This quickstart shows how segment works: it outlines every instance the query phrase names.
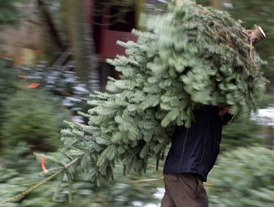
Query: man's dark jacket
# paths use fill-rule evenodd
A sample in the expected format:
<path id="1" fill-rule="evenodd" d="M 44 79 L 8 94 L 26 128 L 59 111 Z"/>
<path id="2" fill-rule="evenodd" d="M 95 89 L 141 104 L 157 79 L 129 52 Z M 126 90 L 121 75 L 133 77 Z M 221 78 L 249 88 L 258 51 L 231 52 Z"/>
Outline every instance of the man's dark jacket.
<path id="1" fill-rule="evenodd" d="M 174 174 L 187 173 L 196 174 L 200 176 L 204 182 L 207 180 L 207 176 L 209 172 L 212 168 L 215 163 L 217 157 L 219 153 L 219 150 L 221 139 L 222 126 L 228 122 L 232 117 L 230 114 L 226 114 L 221 117 L 219 114 L 219 108 L 216 106 L 203 106 L 198 110 L 194 111 L 195 119 L 190 128 L 187 128 L 183 126 L 177 127 L 172 137 L 172 144 L 167 157 L 164 168 L 164 174 Z"/>

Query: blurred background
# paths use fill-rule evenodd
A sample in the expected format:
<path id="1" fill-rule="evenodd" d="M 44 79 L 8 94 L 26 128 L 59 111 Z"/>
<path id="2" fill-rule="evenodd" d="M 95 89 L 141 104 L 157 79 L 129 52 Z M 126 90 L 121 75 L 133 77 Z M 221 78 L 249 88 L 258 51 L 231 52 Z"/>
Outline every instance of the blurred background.
<path id="1" fill-rule="evenodd" d="M 0 202 L 26 190 L 43 178 L 39 162 L 34 159 L 33 152 L 50 153 L 54 154 L 58 148 L 62 148 L 59 131 L 66 126 L 62 120 L 72 120 L 83 123 L 87 123 L 86 119 L 77 115 L 78 111 L 86 112 L 89 107 L 86 102 L 90 94 L 95 91 L 104 91 L 108 77 L 119 78 L 119 73 L 105 61 L 118 55 L 125 55 L 124 49 L 116 44 L 117 40 L 123 41 L 136 40 L 135 36 L 131 34 L 132 28 L 145 31 L 146 20 L 167 11 L 167 4 L 171 1 L 159 0 L 0 0 L 0 140 Z M 274 0 L 197 0 L 197 3 L 228 12 L 235 19 L 240 20 L 246 29 L 252 28 L 256 25 L 261 26 L 267 37 L 256 45 L 257 53 L 268 63 L 263 69 L 266 77 L 270 80 L 262 99 L 258 101 L 259 110 L 251 114 L 250 119 L 242 118 L 224 128 L 220 155 L 206 185 L 211 207 L 274 206 L 274 93 L 273 86 L 274 36 Z M 53 207 L 74 206 L 97 207 L 130 207 L 136 206 L 157 207 L 163 194 L 162 170 L 156 171 L 155 166 L 151 166 L 143 177 L 133 173 L 126 177 L 122 175 L 122 166 L 116 166 L 117 176 L 111 184 L 98 187 L 83 176 L 74 184 L 75 194 L 72 203 L 68 203 L 66 183 L 58 187 L 58 181 L 53 180 L 26 196 L 4 206 L 17 207 Z M 56 187 L 65 188 L 60 195 L 55 195 L 54 191 Z"/>

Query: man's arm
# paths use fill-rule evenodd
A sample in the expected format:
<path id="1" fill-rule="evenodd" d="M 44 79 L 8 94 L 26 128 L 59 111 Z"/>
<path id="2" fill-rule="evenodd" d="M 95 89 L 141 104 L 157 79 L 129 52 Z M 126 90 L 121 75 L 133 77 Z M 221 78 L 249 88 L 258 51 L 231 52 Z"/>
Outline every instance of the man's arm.
<path id="1" fill-rule="evenodd" d="M 223 125 L 227 125 L 228 122 L 232 119 L 233 115 L 228 112 L 226 113 L 222 116 L 222 123 Z"/>

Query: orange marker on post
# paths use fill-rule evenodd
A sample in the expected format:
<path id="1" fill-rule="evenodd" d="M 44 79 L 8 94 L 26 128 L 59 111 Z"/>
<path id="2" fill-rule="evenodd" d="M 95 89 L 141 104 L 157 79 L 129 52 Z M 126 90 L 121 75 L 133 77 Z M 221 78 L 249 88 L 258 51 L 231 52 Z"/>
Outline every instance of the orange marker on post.
<path id="1" fill-rule="evenodd" d="M 32 83 L 27 87 L 33 89 L 38 87 L 40 84 L 41 83 L 34 82 Z"/>
<path id="2" fill-rule="evenodd" d="M 43 170 L 45 173 L 46 175 L 49 171 L 46 169 L 45 164 L 45 157 L 42 157 L 41 160 L 41 166 Z"/>

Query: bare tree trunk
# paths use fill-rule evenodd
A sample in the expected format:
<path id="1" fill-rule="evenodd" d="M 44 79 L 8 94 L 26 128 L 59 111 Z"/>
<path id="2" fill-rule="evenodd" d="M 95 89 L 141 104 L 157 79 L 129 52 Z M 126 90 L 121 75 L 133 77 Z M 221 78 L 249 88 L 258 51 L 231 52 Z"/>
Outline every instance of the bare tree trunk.
<path id="1" fill-rule="evenodd" d="M 99 86 L 99 80 L 98 71 L 93 39 L 92 36 L 92 29 L 86 13 L 84 2 L 83 0 L 79 1 L 80 0 L 67 0 L 66 2 L 68 26 L 68 32 L 69 40 L 75 62 L 75 70 L 77 75 L 80 79 L 81 82 L 87 84 L 88 88 L 93 92 L 94 90 L 98 90 Z M 90 5 L 91 7 L 91 0 Z"/>
<path id="2" fill-rule="evenodd" d="M 135 12 L 136 16 L 136 23 L 137 29 L 141 29 L 139 30 L 145 29 L 141 27 L 139 23 L 141 22 L 139 22 L 141 14 L 144 12 L 144 2 L 145 4 L 144 0 L 137 0 L 139 1 L 135 1 L 135 6 L 136 14 Z"/>

